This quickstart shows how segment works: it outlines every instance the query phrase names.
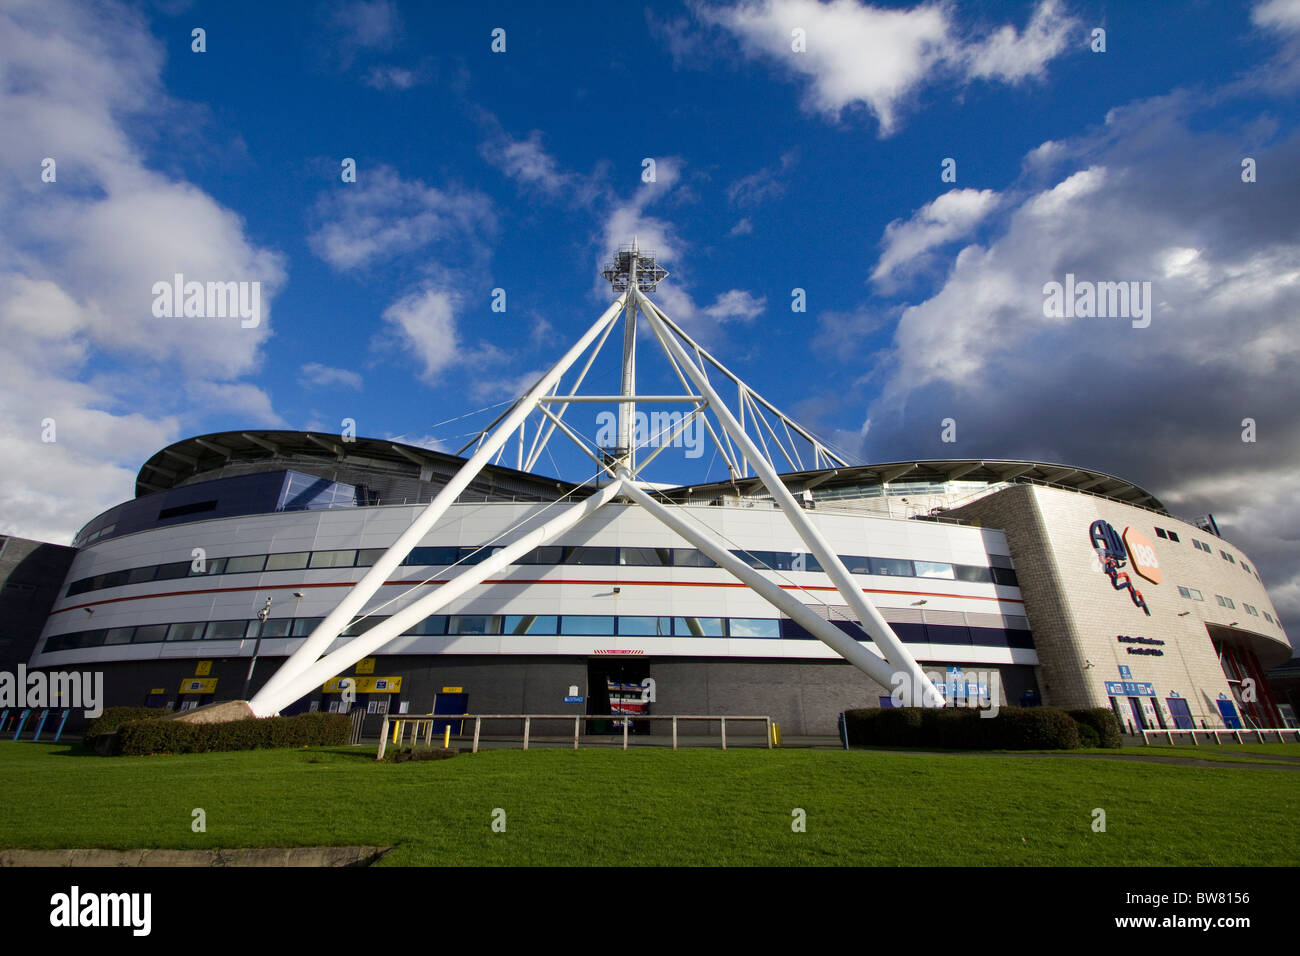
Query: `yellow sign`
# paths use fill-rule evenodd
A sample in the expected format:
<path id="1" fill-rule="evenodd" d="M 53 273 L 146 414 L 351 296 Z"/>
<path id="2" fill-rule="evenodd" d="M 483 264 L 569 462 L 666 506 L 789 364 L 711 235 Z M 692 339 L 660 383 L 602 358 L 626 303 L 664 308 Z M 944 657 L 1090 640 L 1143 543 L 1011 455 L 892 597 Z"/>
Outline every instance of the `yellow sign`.
<path id="1" fill-rule="evenodd" d="M 375 667 L 375 658 L 369 657 L 359 660 L 356 666 L 356 674 L 364 674 L 373 675 Z"/>
<path id="2" fill-rule="evenodd" d="M 198 661 L 196 665 L 195 676 L 203 677 L 209 675 L 212 667 L 212 661 L 208 660 L 204 660 L 202 661 Z"/>
<path id="3" fill-rule="evenodd" d="M 401 691 L 402 677 L 335 677 L 326 682 L 321 689 L 325 693 L 341 693 L 343 688 L 339 685 L 344 681 L 354 682 L 352 688 L 355 693 L 397 693 Z"/>
<path id="4" fill-rule="evenodd" d="M 217 684 L 217 678 L 190 678 L 182 681 L 179 692 L 182 694 L 210 694 L 215 693 Z"/>
<path id="5" fill-rule="evenodd" d="M 151 695 L 162 695 L 166 693 L 165 688 L 153 688 L 149 691 Z"/>
<path id="6" fill-rule="evenodd" d="M 443 687 L 440 693 L 447 694 L 459 694 L 464 693 L 463 687 Z"/>

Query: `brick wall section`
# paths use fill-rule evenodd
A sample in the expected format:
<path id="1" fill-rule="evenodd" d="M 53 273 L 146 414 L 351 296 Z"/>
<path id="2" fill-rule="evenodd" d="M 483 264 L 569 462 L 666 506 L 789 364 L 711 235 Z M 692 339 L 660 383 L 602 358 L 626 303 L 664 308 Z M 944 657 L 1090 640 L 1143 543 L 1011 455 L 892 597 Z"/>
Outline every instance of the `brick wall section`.
<path id="1" fill-rule="evenodd" d="M 1272 604 L 1257 577 L 1241 569 L 1242 552 L 1230 544 L 1181 521 L 1099 497 L 1036 485 L 1016 485 L 955 510 L 953 514 L 1006 532 L 1040 661 L 1040 682 L 1044 703 L 1060 707 L 1110 706 L 1103 682 L 1120 680 L 1118 665 L 1129 665 L 1133 680 L 1154 683 L 1162 718 L 1172 727 L 1166 702 L 1173 691 L 1186 700 L 1196 726 L 1223 727 L 1216 702 L 1220 694 L 1232 695 L 1206 625 L 1237 626 L 1227 632 L 1251 643 L 1264 658 L 1286 660 L 1292 653 L 1284 630 L 1244 611 L 1244 602 L 1272 613 Z M 1150 617 L 1133 604 L 1127 590 L 1115 590 L 1095 559 L 1088 529 L 1097 518 L 1107 520 L 1121 535 L 1131 525 L 1153 542 L 1163 578 L 1155 585 L 1126 568 L 1150 609 Z M 1162 656 L 1128 654 L 1129 645 L 1116 640 L 1120 634 L 1165 640 Z M 1199 589 L 1206 599 L 1200 603 L 1180 597 L 1178 585 Z M 1178 543 L 1158 538 L 1155 527 L 1178 532 Z M 1215 594 L 1233 598 L 1235 610 L 1218 606 Z M 1193 548 L 1193 537 L 1211 544 L 1211 554 Z M 1235 564 L 1222 559 L 1220 550 L 1233 554 Z"/>

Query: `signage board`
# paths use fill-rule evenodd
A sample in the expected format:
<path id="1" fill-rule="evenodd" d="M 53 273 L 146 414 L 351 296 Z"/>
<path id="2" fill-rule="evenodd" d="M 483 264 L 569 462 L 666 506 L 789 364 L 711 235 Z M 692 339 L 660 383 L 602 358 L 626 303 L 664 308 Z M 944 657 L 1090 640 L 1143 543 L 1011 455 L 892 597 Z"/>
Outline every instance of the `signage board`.
<path id="1" fill-rule="evenodd" d="M 1137 529 L 1130 526 L 1125 529 L 1123 537 L 1134 572 L 1154 584 L 1161 584 L 1162 576 L 1154 545 L 1148 538 Z"/>
<path id="2" fill-rule="evenodd" d="M 1120 682 L 1105 682 L 1106 691 L 1109 696 L 1124 697 L 1156 697 L 1153 683 L 1145 682 L 1122 681 Z"/>
<path id="3" fill-rule="evenodd" d="M 217 685 L 217 678 L 190 678 L 182 681 L 180 688 L 179 693 L 184 694 L 210 694 L 215 693 Z"/>
<path id="4" fill-rule="evenodd" d="M 375 666 L 375 657 L 366 657 L 357 662 L 356 669 L 356 674 L 365 674 L 370 675 L 374 674 Z"/>
<path id="5" fill-rule="evenodd" d="M 211 671 L 212 664 L 212 660 L 200 660 L 196 665 L 195 676 L 202 677 L 209 676 Z"/>
<path id="6" fill-rule="evenodd" d="M 352 690 L 357 693 L 396 693 L 401 691 L 402 677 L 335 677 L 326 682 L 322 687 L 323 693 L 341 693 L 342 689 L 339 684 L 343 681 L 349 681 L 354 683 Z"/>

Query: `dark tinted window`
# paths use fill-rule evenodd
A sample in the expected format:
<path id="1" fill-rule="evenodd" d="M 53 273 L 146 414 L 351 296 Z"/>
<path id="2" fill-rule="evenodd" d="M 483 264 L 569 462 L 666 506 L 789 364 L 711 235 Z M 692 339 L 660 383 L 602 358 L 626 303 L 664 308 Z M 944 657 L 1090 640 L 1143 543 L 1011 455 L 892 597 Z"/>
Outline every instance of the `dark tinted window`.
<path id="1" fill-rule="evenodd" d="M 955 565 L 956 580 L 972 583 L 993 583 L 993 575 L 991 569 L 982 567 L 961 565 Z"/>
<path id="2" fill-rule="evenodd" d="M 911 560 L 872 557 L 870 560 L 871 564 L 871 574 L 887 576 L 914 576 Z"/>
<path id="3" fill-rule="evenodd" d="M 454 547 L 429 546 L 414 548 L 402 563 L 407 566 L 420 566 L 445 567 L 455 563 L 459 555 L 459 549 Z"/>

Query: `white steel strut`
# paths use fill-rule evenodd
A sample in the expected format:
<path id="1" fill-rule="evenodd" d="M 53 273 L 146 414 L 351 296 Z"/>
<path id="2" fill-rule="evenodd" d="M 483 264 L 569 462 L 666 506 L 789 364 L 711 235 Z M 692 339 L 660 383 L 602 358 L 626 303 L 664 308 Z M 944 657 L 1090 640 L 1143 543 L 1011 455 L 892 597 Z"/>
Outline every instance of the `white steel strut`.
<path id="1" fill-rule="evenodd" d="M 642 507 L 882 686 L 897 685 L 908 702 L 942 707 L 943 699 L 781 480 L 772 458 L 772 445 L 790 468 L 804 467 L 796 437 L 811 451 L 813 468 L 849 463 L 751 389 L 668 317 L 646 295 L 668 274 L 634 244 L 615 255 L 614 265 L 604 272 L 618 296 L 602 315 L 534 386 L 466 447 L 476 446 L 473 455 L 248 703 L 258 717 L 276 713 L 486 581 L 532 549 L 551 541 L 618 497 Z M 407 604 L 369 630 L 326 653 L 342 633 L 487 464 L 502 453 L 512 436 L 517 438 L 516 463 L 530 471 L 556 429 L 566 436 L 613 478 L 610 484 L 506 544 L 504 548 Z M 700 418 L 733 477 L 747 477 L 751 468 L 876 644 L 880 656 L 835 627 L 791 593 L 733 555 L 712 532 L 687 519 L 685 511 L 654 500 L 641 486 L 639 475 L 696 416 Z M 638 463 L 632 423 L 637 402 L 686 402 L 693 406 L 670 439 Z M 682 395 L 636 394 L 637 315 L 644 315 L 654 338 L 683 387 Z M 618 404 L 618 437 L 615 449 L 593 449 L 563 420 L 566 409 L 579 402 L 604 402 Z M 578 395 L 578 391 L 621 313 L 625 313 L 620 390 L 617 394 Z M 709 379 L 709 368 L 736 387 L 735 414 Z M 561 379 L 594 342 L 595 346 L 568 392 L 560 393 Z M 526 451 L 528 419 L 538 416 Z"/>

